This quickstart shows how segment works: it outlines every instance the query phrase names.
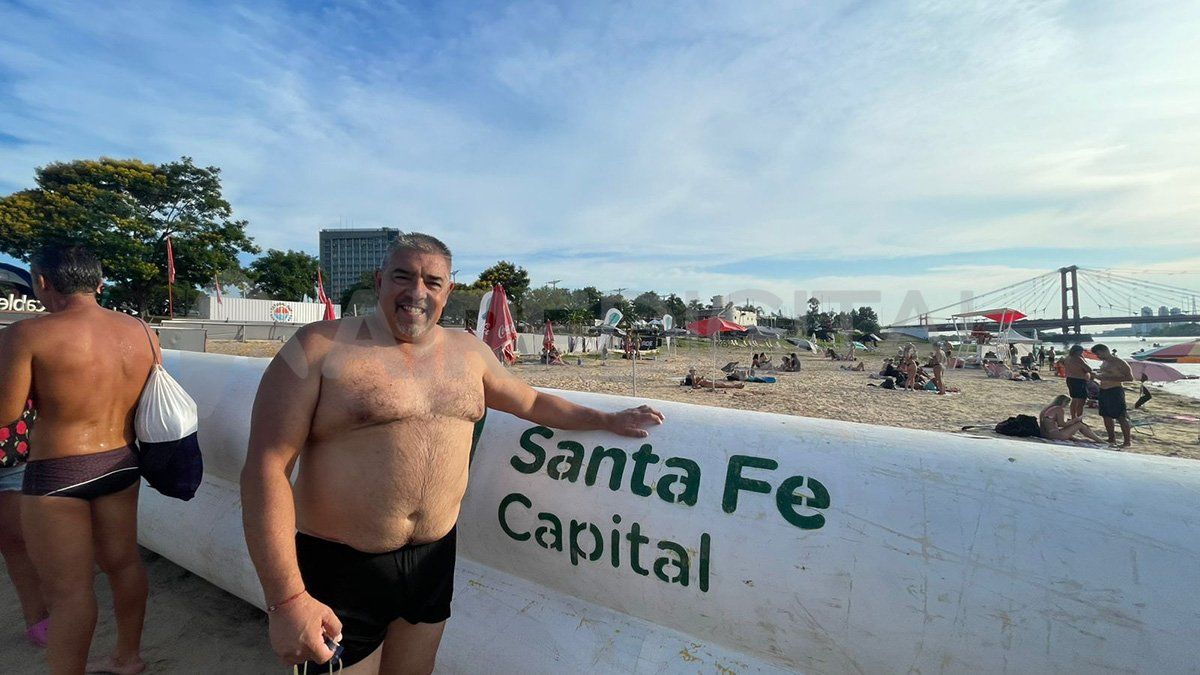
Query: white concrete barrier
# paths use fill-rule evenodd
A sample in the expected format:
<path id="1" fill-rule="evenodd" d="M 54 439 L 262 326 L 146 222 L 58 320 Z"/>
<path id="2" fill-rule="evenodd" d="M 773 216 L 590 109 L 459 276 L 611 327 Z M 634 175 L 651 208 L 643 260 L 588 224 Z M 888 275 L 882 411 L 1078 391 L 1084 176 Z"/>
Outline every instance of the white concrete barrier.
<path id="1" fill-rule="evenodd" d="M 492 411 L 477 449 L 460 523 L 460 560 L 455 603 L 439 665 L 446 672 L 898 672 L 1193 672 L 1200 661 L 1200 465 L 1191 461 L 922 432 L 655 401 L 668 420 L 643 442 L 603 434 L 553 431 Z M 247 443 L 249 409 L 265 360 L 168 352 L 167 367 L 198 400 L 208 475 L 197 499 L 187 504 L 143 493 L 141 538 L 145 545 L 261 608 L 262 600 L 242 539 L 236 481 Z M 578 402 L 612 410 L 640 402 L 626 398 L 556 391 Z"/>

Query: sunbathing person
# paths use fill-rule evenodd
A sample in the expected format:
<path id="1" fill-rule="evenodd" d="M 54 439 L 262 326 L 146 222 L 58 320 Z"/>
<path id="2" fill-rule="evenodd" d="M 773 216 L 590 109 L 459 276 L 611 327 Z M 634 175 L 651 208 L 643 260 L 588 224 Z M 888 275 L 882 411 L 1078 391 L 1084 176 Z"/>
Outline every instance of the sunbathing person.
<path id="1" fill-rule="evenodd" d="M 566 365 L 562 358 L 562 352 L 555 347 L 552 347 L 547 354 L 547 365 Z"/>
<path id="2" fill-rule="evenodd" d="M 1094 443 L 1103 443 L 1099 436 L 1094 433 L 1083 421 L 1081 417 L 1065 419 L 1065 407 L 1071 403 L 1071 397 L 1064 395 L 1059 395 L 1054 398 L 1051 404 L 1042 409 L 1039 415 L 1039 427 L 1042 437 L 1051 440 L 1073 440 L 1076 435 L 1080 434 Z"/>
<path id="3" fill-rule="evenodd" d="M 858 372 L 865 370 L 865 365 L 861 360 L 854 366 L 849 366 L 845 365 L 839 366 L 842 370 Z"/>
<path id="4" fill-rule="evenodd" d="M 706 388 L 709 389 L 742 389 L 746 385 L 742 382 L 715 382 L 698 375 L 693 367 L 681 382 L 681 386 L 690 386 L 694 389 Z"/>
<path id="5" fill-rule="evenodd" d="M 796 354 L 794 352 L 789 355 L 784 357 L 781 364 L 780 369 L 785 372 L 800 372 L 801 368 L 801 364 Z"/>

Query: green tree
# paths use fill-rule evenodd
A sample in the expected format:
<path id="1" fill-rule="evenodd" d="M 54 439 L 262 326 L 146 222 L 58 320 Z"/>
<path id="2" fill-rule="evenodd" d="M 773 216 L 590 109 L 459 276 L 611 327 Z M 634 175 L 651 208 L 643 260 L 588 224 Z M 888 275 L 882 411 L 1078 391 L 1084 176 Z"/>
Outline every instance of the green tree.
<path id="1" fill-rule="evenodd" d="M 223 295 L 229 296 L 231 290 L 235 290 L 243 297 L 249 297 L 252 292 L 253 284 L 244 268 L 237 266 L 216 273 L 215 278 L 220 284 Z M 203 290 L 209 294 L 215 293 L 216 286 L 211 279 L 203 285 Z"/>
<path id="2" fill-rule="evenodd" d="M 456 287 L 451 293 L 446 305 L 443 309 L 441 323 L 447 325 L 460 326 L 465 325 L 474 326 L 485 290 L 484 289 L 469 287 Z"/>
<path id="3" fill-rule="evenodd" d="M 815 297 L 810 297 L 807 303 L 809 308 L 806 313 L 804 319 L 804 325 L 805 331 L 809 334 L 815 334 L 818 330 L 822 328 L 821 322 L 820 301 Z"/>
<path id="4" fill-rule="evenodd" d="M 878 334 L 880 330 L 880 326 L 876 312 L 870 306 L 863 306 L 858 308 L 851 313 L 851 319 L 853 327 L 857 332 L 865 335 Z"/>
<path id="5" fill-rule="evenodd" d="M 602 318 L 603 294 L 595 287 L 589 286 L 576 290 L 572 291 L 572 306 L 577 309 L 581 309 L 590 312 L 591 316 L 596 319 Z"/>
<path id="6" fill-rule="evenodd" d="M 681 326 L 685 321 L 688 309 L 687 304 L 676 294 L 673 293 L 668 295 L 664 302 L 667 313 L 672 315 L 677 326 Z"/>
<path id="7" fill-rule="evenodd" d="M 546 285 L 541 287 L 531 289 L 525 294 L 522 307 L 524 320 L 529 324 L 540 325 L 545 321 L 547 312 L 551 312 L 557 315 L 568 313 L 573 307 L 573 300 L 571 291 L 563 288 L 557 288 Z"/>
<path id="8" fill-rule="evenodd" d="M 635 316 L 632 304 L 620 294 L 614 295 L 607 295 L 603 297 L 602 303 L 603 313 L 607 313 L 608 309 L 612 308 L 616 308 L 622 313 L 623 317 L 622 321 L 632 321 Z"/>
<path id="9" fill-rule="evenodd" d="M 0 197 L 0 251 L 27 261 L 41 247 L 52 244 L 78 244 L 92 249 L 101 260 L 108 284 L 102 297 L 111 307 L 137 310 L 142 315 L 167 311 L 166 238 L 170 236 L 175 260 L 177 311 L 185 311 L 198 294 L 195 287 L 210 283 L 213 274 L 237 266 L 237 254 L 259 252 L 246 232 L 246 220 L 233 220 L 231 205 L 222 197 L 219 168 L 197 166 L 185 156 L 178 161 L 157 165 L 134 159 L 120 160 L 106 158 L 50 164 L 35 170 L 36 187 Z"/>
<path id="10" fill-rule="evenodd" d="M 377 294 L 375 290 L 374 272 L 364 272 L 355 284 L 348 287 L 344 290 L 340 299 L 340 305 L 342 309 L 342 316 L 357 316 L 367 314 L 372 312 L 377 303 Z"/>
<path id="11" fill-rule="evenodd" d="M 633 314 L 638 318 L 647 321 L 661 317 L 666 311 L 666 304 L 656 291 L 647 291 L 637 296 L 632 303 Z"/>
<path id="12" fill-rule="evenodd" d="M 694 298 L 688 302 L 686 307 L 688 320 L 692 320 L 698 318 L 700 314 L 700 312 L 706 309 L 703 303 L 698 299 Z"/>
<path id="13" fill-rule="evenodd" d="M 253 282 L 255 290 L 265 295 L 272 300 L 299 301 L 305 296 L 314 297 L 319 263 L 316 257 L 300 251 L 269 249 L 263 256 L 255 260 L 248 268 L 248 275 Z"/>
<path id="14" fill-rule="evenodd" d="M 481 272 L 473 287 L 484 290 L 491 290 L 495 284 L 500 284 L 504 289 L 509 302 L 515 306 L 514 316 L 520 316 L 523 300 L 530 283 L 529 277 L 526 270 L 508 261 L 502 260 Z"/>

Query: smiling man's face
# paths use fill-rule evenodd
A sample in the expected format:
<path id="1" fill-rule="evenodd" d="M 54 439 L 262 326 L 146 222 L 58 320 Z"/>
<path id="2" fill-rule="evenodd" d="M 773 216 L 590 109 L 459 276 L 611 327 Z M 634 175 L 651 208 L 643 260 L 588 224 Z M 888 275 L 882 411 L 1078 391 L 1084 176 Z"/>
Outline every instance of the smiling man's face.
<path id="1" fill-rule="evenodd" d="M 379 300 L 378 314 L 385 320 L 394 336 L 403 341 L 417 341 L 438 322 L 453 286 L 450 280 L 450 262 L 444 255 L 408 250 L 398 250 L 389 257 L 384 267 L 376 272 L 376 288 Z"/>

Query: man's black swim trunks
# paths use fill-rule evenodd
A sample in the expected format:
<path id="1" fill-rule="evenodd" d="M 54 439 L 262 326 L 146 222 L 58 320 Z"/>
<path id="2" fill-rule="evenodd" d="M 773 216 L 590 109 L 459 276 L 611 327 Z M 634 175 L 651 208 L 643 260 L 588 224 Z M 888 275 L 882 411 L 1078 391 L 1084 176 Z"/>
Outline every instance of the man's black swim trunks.
<path id="1" fill-rule="evenodd" d="M 1066 377 L 1066 383 L 1069 395 L 1073 399 L 1087 399 L 1087 380 L 1083 378 Z"/>
<path id="2" fill-rule="evenodd" d="M 1126 415 L 1127 409 L 1124 389 L 1119 386 L 1106 389 L 1101 389 L 1098 399 L 1098 411 L 1101 416 L 1114 419 L 1118 419 Z"/>
<path id="3" fill-rule="evenodd" d="M 343 645 L 342 667 L 349 667 L 371 655 L 383 642 L 390 623 L 400 617 L 409 623 L 440 623 L 450 617 L 456 552 L 456 527 L 439 541 L 407 546 L 387 553 L 365 553 L 343 544 L 297 533 L 296 544 L 299 568 L 309 595 L 332 609 L 343 624 Z"/>

